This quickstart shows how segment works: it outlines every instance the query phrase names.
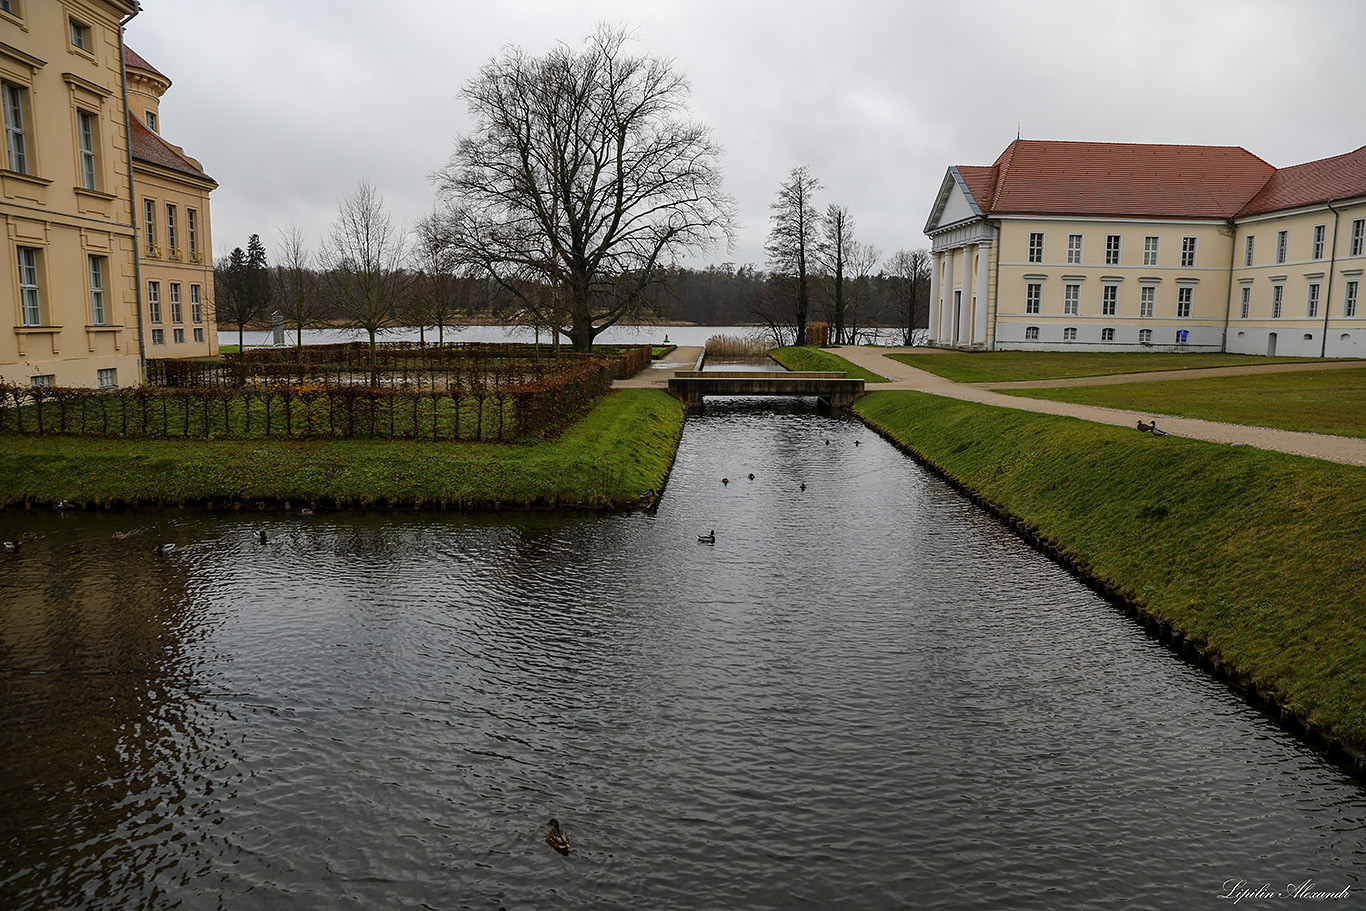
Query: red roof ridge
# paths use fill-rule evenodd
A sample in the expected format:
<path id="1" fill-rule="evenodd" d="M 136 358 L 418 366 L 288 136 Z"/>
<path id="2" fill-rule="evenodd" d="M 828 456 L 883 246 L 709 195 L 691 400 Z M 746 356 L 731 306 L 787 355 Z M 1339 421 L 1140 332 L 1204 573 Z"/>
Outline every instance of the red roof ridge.
<path id="1" fill-rule="evenodd" d="M 164 80 L 169 84 L 172 80 L 153 66 L 129 46 L 125 43 L 124 48 L 124 62 L 126 66 L 144 70 L 157 76 Z"/>
<path id="2" fill-rule="evenodd" d="M 135 159 L 182 173 L 213 183 L 217 187 L 217 182 L 200 168 L 197 163 L 185 155 L 183 151 L 168 142 L 145 126 L 139 118 L 129 117 L 129 123 L 131 128 L 132 152 Z"/>

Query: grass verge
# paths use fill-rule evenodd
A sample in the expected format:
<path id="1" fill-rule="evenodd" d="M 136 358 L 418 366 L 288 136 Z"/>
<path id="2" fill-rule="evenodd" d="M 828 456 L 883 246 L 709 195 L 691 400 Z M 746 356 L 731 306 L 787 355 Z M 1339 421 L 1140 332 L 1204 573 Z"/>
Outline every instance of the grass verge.
<path id="1" fill-rule="evenodd" d="M 921 349 L 916 351 L 888 354 L 891 358 L 957 382 L 1002 382 L 1095 376 L 1155 371 L 1282 363 L 1322 362 L 1322 359 L 1209 353 L 1116 352 L 1108 353 L 1019 351 L 969 352 Z"/>
<path id="2" fill-rule="evenodd" d="M 53 503 L 63 498 L 85 507 L 111 507 L 272 502 L 436 507 L 478 509 L 499 505 L 515 507 L 583 505 L 595 508 L 622 508 L 638 504 L 642 491 L 659 490 L 671 466 L 685 416 L 681 403 L 660 390 L 616 390 L 598 401 L 584 418 L 555 438 L 514 444 L 404 441 L 206 441 L 120 440 L 61 437 L 0 437 L 0 508 Z"/>
<path id="3" fill-rule="evenodd" d="M 1012 395 L 1224 422 L 1354 437 L 1366 437 L 1366 413 L 1361 403 L 1366 400 L 1366 368 L 1122 384 L 1118 385 L 1009 390 L 998 390 Z"/>
<path id="4" fill-rule="evenodd" d="M 863 379 L 867 383 L 881 383 L 890 382 L 888 378 L 851 362 L 844 358 L 814 346 L 791 346 L 774 349 L 768 352 L 770 357 L 791 371 L 844 371 L 850 379 Z"/>
<path id="5" fill-rule="evenodd" d="M 1279 703 L 1358 749 L 1366 748 L 1366 560 L 1358 544 L 1366 535 L 1366 471 L 1360 468 L 1255 449 L 1139 434 L 1124 428 L 957 401 L 913 392 L 872 392 L 855 404 L 855 411 L 867 421 L 1050 541 L 1083 571 L 1210 649 L 1228 668 L 1271 692 Z"/>

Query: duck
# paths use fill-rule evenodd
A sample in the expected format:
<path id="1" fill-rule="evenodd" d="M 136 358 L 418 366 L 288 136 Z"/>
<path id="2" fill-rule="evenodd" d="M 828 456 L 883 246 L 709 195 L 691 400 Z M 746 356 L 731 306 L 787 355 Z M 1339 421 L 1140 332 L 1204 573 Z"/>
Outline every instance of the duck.
<path id="1" fill-rule="evenodd" d="M 705 535 L 698 535 L 698 539 L 699 543 L 714 544 L 715 542 L 715 534 L 714 529 Z"/>
<path id="2" fill-rule="evenodd" d="M 119 531 L 114 531 L 112 534 L 112 540 L 121 540 L 128 536 L 129 532 Z"/>
<path id="3" fill-rule="evenodd" d="M 264 530 L 259 530 L 258 533 L 258 540 L 260 544 L 267 544 L 267 532 Z"/>
<path id="4" fill-rule="evenodd" d="M 3 547 L 6 552 L 13 553 L 17 553 L 22 546 L 23 541 L 17 540 L 3 541 Z"/>
<path id="5" fill-rule="evenodd" d="M 72 502 L 62 497 L 56 505 L 55 508 L 59 510 L 67 510 L 75 508 Z"/>
<path id="6" fill-rule="evenodd" d="M 755 476 L 752 472 L 748 474 L 748 479 L 752 482 L 755 478 Z"/>
<path id="7" fill-rule="evenodd" d="M 39 536 L 37 534 L 31 531 L 26 531 L 21 534 L 21 540 L 25 542 L 36 540 Z"/>
<path id="8" fill-rule="evenodd" d="M 856 447 L 860 445 L 861 445 L 861 441 L 857 440 L 856 440 L 854 444 Z"/>
<path id="9" fill-rule="evenodd" d="M 570 845 L 566 834 L 560 827 L 557 820 L 553 818 L 548 821 L 549 830 L 546 835 L 545 840 L 553 849 L 563 855 L 568 855 L 570 852 Z"/>
<path id="10" fill-rule="evenodd" d="M 155 546 L 156 553 L 161 554 L 169 554 L 174 550 L 176 545 L 170 542 L 160 543 Z"/>
<path id="11" fill-rule="evenodd" d="M 302 516 L 314 516 L 314 511 L 309 508 L 301 509 L 300 514 Z"/>
<path id="12" fill-rule="evenodd" d="M 723 485 L 728 485 L 729 483 L 729 479 L 724 477 L 723 476 L 722 481 Z"/>
<path id="13" fill-rule="evenodd" d="M 807 487 L 807 486 L 803 481 L 800 485 L 800 489 L 801 491 L 805 491 Z"/>

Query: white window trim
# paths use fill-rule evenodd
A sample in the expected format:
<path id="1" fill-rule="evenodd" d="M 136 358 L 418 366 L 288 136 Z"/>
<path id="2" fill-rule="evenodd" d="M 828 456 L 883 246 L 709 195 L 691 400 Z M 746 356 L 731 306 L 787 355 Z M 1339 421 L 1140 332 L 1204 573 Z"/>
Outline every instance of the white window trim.
<path id="1" fill-rule="evenodd" d="M 1122 261 L 1122 245 L 1123 247 L 1122 235 L 1118 234 L 1107 234 L 1105 248 L 1105 265 L 1120 265 Z M 1112 261 L 1111 257 L 1111 240 L 1115 241 L 1113 249 L 1114 257 Z"/>

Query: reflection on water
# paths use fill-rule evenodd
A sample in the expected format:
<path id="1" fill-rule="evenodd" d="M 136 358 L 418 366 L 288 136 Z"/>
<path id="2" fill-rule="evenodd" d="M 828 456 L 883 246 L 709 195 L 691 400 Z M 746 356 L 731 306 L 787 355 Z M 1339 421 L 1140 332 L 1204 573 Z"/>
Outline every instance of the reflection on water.
<path id="1" fill-rule="evenodd" d="M 416 514 L 35 516 L 29 526 L 42 537 L 4 562 L 0 582 L 0 691 L 8 722 L 0 730 L 0 906 L 21 908 L 622 908 L 1213 907 L 1225 879 L 1364 888 L 1366 797 L 1360 788 L 1142 632 L 856 423 L 818 417 L 810 403 L 719 399 L 689 425 L 659 513 L 609 517 Z M 553 815 L 569 833 L 574 853 L 561 858 L 542 839 Z M 179 543 L 170 556 L 152 553 L 160 539 Z M 715 528 L 717 544 L 698 545 L 696 533 Z"/>

